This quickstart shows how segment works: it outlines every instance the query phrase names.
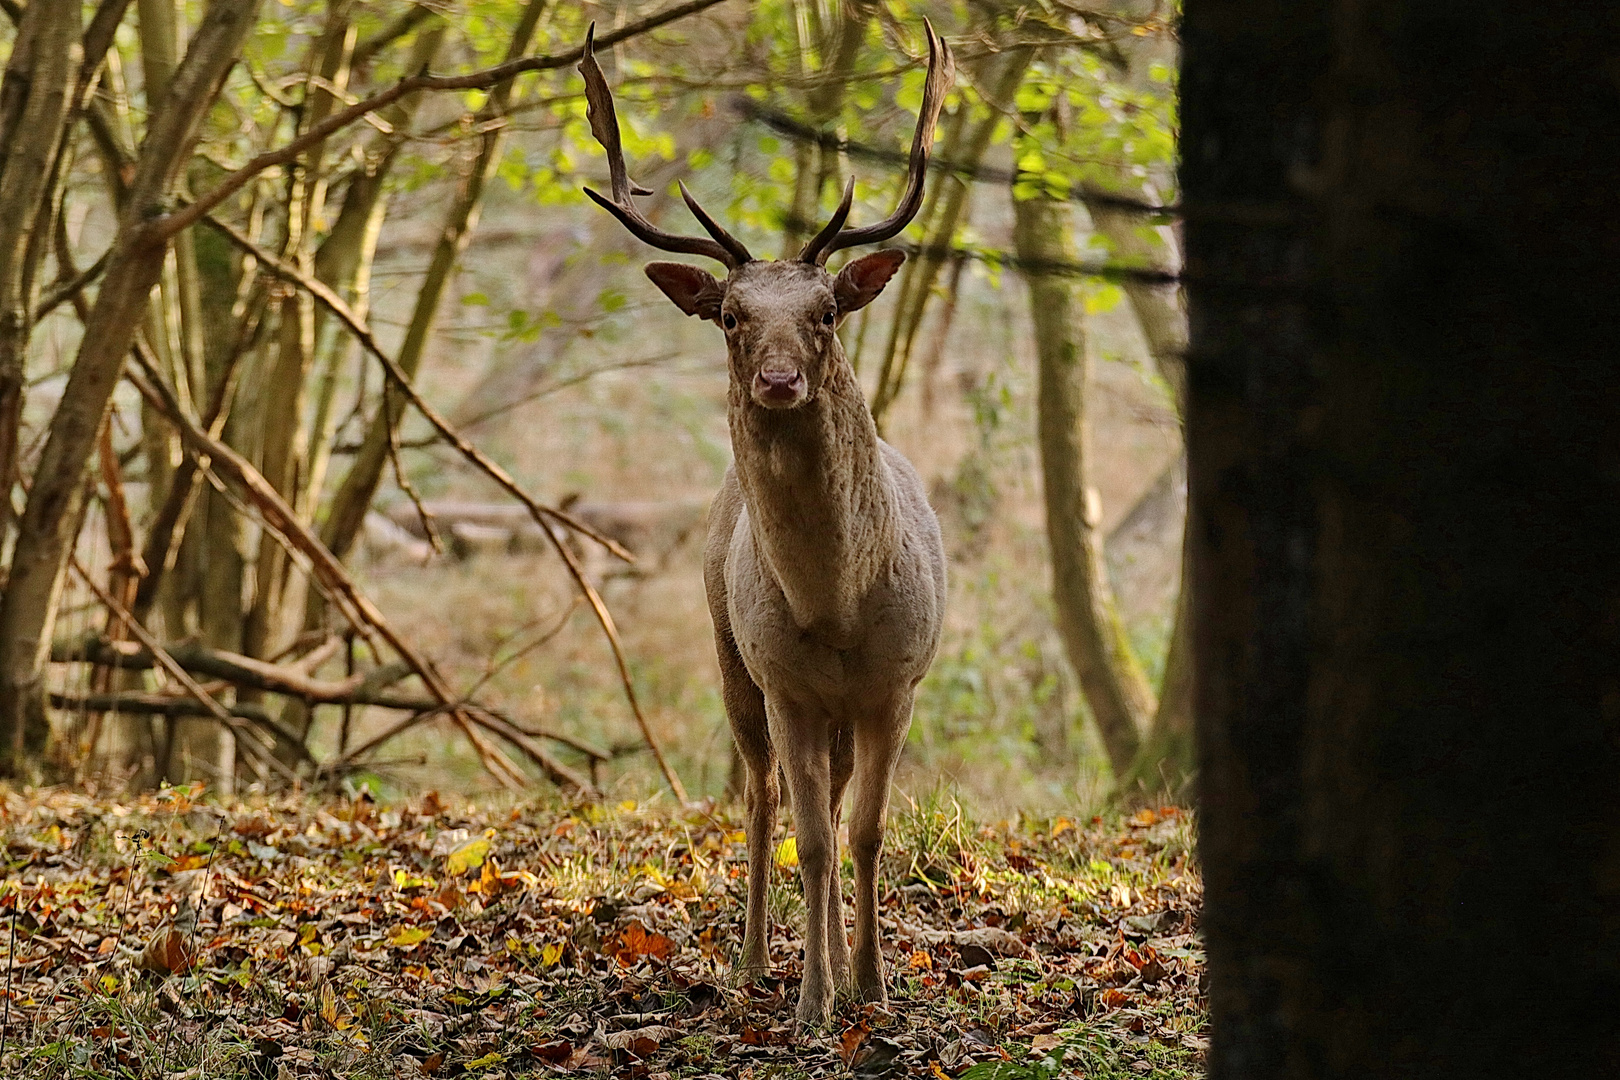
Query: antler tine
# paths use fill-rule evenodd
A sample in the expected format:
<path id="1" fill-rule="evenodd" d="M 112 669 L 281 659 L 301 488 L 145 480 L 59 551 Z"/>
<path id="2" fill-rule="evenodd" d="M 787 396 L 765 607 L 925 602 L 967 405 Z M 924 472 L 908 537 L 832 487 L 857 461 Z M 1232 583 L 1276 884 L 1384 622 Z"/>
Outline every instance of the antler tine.
<path id="1" fill-rule="evenodd" d="M 708 218 L 687 194 L 685 200 L 715 239 L 684 236 L 666 232 L 649 222 L 632 203 L 632 195 L 649 193 L 629 180 L 613 100 L 604 75 L 594 56 L 594 21 L 588 30 L 582 58 L 578 68 L 584 79 L 588 109 L 588 119 L 593 135 L 606 151 L 610 173 L 611 199 L 588 187 L 584 188 L 586 194 L 611 213 L 637 238 L 661 250 L 706 256 L 734 269 L 751 260 L 746 248 Z"/>
<path id="2" fill-rule="evenodd" d="M 678 187 L 684 201 L 692 214 L 712 237 L 738 260 L 738 265 L 754 260 L 746 247 L 705 211 L 687 189 L 683 181 L 678 181 Z"/>
<path id="3" fill-rule="evenodd" d="M 852 229 L 825 229 L 808 244 L 800 256 L 801 260 L 820 265 L 834 252 L 848 247 L 884 241 L 896 235 L 910 223 L 921 207 L 926 165 L 939 113 L 954 78 L 954 58 L 948 44 L 934 31 L 930 22 L 925 17 L 924 26 L 930 52 L 928 73 L 909 159 L 907 186 L 894 212 L 880 223 Z"/>
<path id="4" fill-rule="evenodd" d="M 825 257 L 823 250 L 831 240 L 839 234 L 851 209 L 855 182 L 852 174 L 848 180 L 840 203 L 828 222 L 816 236 L 809 241 L 799 256 L 800 260 L 817 265 L 824 261 Z"/>

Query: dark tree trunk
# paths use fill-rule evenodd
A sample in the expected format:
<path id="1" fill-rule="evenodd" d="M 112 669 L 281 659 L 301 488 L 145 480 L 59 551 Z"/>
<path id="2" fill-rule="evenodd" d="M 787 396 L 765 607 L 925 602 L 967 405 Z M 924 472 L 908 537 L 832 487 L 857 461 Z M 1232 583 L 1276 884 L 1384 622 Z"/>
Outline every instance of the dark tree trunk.
<path id="1" fill-rule="evenodd" d="M 1612 62 L 1620 48 L 1614 11 L 1581 5 L 1189 0 L 1183 30 L 1183 166 L 1191 321 L 1188 425 L 1200 780 L 1215 1078 L 1620 1076 L 1612 1004 L 1620 995 L 1620 374 L 1610 319 L 1620 288 L 1620 96 Z"/>

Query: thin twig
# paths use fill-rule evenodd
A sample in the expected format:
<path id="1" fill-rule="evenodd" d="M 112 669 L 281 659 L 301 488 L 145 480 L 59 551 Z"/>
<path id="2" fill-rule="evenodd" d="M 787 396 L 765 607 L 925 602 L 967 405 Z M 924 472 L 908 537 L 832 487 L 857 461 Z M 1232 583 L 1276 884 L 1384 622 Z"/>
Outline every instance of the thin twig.
<path id="1" fill-rule="evenodd" d="M 689 801 L 684 786 L 666 759 L 639 702 L 616 624 L 596 588 L 592 585 L 574 553 L 547 523 L 548 517 L 588 536 L 628 561 L 634 560 L 622 547 L 566 513 L 547 507 L 533 499 L 501 466 L 480 451 L 441 416 L 414 387 L 408 374 L 381 348 L 366 325 L 331 288 L 258 247 L 227 224 L 209 216 L 206 221 L 237 244 L 252 251 L 267 271 L 298 285 L 322 303 L 381 364 L 392 384 L 404 394 L 414 408 L 459 452 L 525 506 L 591 606 L 611 648 L 627 703 L 663 776 L 680 802 Z"/>
<path id="2" fill-rule="evenodd" d="M 77 556 L 71 556 L 70 565 L 75 574 L 117 618 L 125 622 L 129 631 L 151 654 L 162 669 L 208 710 L 209 714 L 235 732 L 244 736 L 253 730 L 253 725 L 228 711 L 200 685 L 191 676 L 134 617 L 126 607 L 97 583 L 78 561 Z M 300 780 L 296 773 L 252 738 L 245 737 L 238 740 L 243 746 L 289 783 L 297 784 Z"/>
<path id="3" fill-rule="evenodd" d="M 128 374 L 142 394 L 162 413 L 196 452 L 208 456 L 212 468 L 226 470 L 258 508 L 270 530 L 298 548 L 309 560 L 313 577 L 323 585 L 352 624 L 369 638 L 375 632 L 417 674 L 434 698 L 445 705 L 490 772 L 509 788 L 522 791 L 528 779 L 506 754 L 484 737 L 438 671 L 409 641 L 395 631 L 375 604 L 360 591 L 342 564 L 309 529 L 277 490 L 239 452 L 209 435 L 187 416 L 145 344 L 137 339 L 132 353 L 140 370 Z"/>
<path id="4" fill-rule="evenodd" d="M 387 426 L 388 454 L 397 485 L 407 496 L 414 506 L 433 553 L 442 556 L 446 551 L 438 528 L 436 516 L 427 507 L 401 464 L 398 425 L 391 424 Z M 384 416 L 391 415 L 391 383 L 385 383 L 383 402 Z"/>
<path id="5" fill-rule="evenodd" d="M 416 91 L 486 89 L 525 73 L 562 69 L 583 57 L 583 47 L 577 47 L 561 54 L 521 58 L 463 76 L 412 75 L 398 81 L 394 86 L 331 115 L 282 147 L 259 155 L 225 178 L 218 186 L 183 209 L 154 219 L 145 228 L 144 243 L 159 244 L 201 220 L 208 212 L 225 201 L 265 169 L 295 160 L 305 150 L 322 142 L 355 121 Z M 691 0 L 602 35 L 595 44 L 600 48 L 633 37 L 710 7 L 723 0 Z"/>
<path id="6" fill-rule="evenodd" d="M 38 322 L 58 306 L 71 299 L 97 278 L 103 272 L 110 261 L 113 249 L 110 245 L 95 262 L 85 269 L 56 284 L 39 302 L 33 314 L 33 321 Z"/>

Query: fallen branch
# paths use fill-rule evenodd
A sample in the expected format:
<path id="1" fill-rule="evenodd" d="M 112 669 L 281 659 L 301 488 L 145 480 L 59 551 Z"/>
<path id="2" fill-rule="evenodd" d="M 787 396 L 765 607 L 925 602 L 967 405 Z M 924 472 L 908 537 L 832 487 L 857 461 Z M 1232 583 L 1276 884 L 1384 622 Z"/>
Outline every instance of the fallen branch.
<path id="1" fill-rule="evenodd" d="M 585 574 L 576 556 L 546 523 L 548 517 L 590 537 L 629 562 L 634 557 L 615 542 L 566 513 L 540 504 L 526 493 L 504 469 L 470 443 L 423 398 L 394 359 L 379 346 L 369 329 L 339 296 L 325 284 L 260 248 L 227 224 L 209 216 L 207 223 L 259 260 L 263 269 L 306 290 L 329 310 L 381 364 L 391 382 L 447 442 L 526 507 L 588 601 L 610 644 L 626 700 L 663 776 L 679 802 L 689 801 L 682 782 L 668 763 L 640 705 L 616 625 L 602 598 Z"/>
<path id="2" fill-rule="evenodd" d="M 52 691 L 48 695 L 49 702 L 55 708 L 72 711 L 96 711 L 129 715 L 156 715 L 173 718 L 211 717 L 215 715 L 210 708 L 191 696 L 137 691 L 128 691 L 78 694 Z M 274 721 L 263 707 L 252 703 L 237 703 L 225 708 L 232 716 L 263 726 L 274 726 Z"/>
<path id="3" fill-rule="evenodd" d="M 299 779 L 296 773 L 251 737 L 253 726 L 228 711 L 189 675 L 133 616 L 126 607 L 94 581 L 74 556 L 70 558 L 70 567 L 103 605 L 125 624 L 130 633 L 150 651 L 158 666 L 183 687 L 207 713 L 241 736 L 237 742 L 257 759 L 290 783 L 297 784 Z"/>
<path id="4" fill-rule="evenodd" d="M 387 687 L 413 673 L 409 666 L 403 663 L 385 665 L 343 680 L 319 680 L 299 670 L 223 650 L 216 650 L 190 642 L 166 648 L 169 655 L 189 672 L 221 679 L 234 685 L 300 699 L 311 704 L 360 704 L 411 710 L 434 707 L 436 701 L 384 692 Z M 86 662 L 124 670 L 144 670 L 158 665 L 154 655 L 146 649 L 124 647 L 134 643 L 120 643 L 96 638 L 85 641 L 53 644 L 51 662 Z"/>
<path id="5" fill-rule="evenodd" d="M 315 578 L 325 587 L 353 626 L 377 649 L 374 637 L 381 637 L 419 677 L 437 702 L 450 708 L 450 714 L 474 747 L 485 767 L 511 790 L 523 790 L 527 778 L 511 759 L 477 730 L 440 674 L 407 640 L 393 630 L 381 612 L 357 587 L 340 562 L 300 520 L 278 491 L 238 452 L 201 429 L 183 410 L 144 343 L 137 340 L 133 352 L 139 370 L 128 374 L 143 396 L 172 424 L 195 453 L 208 456 L 210 468 L 228 475 L 260 512 L 266 525 L 308 558 Z"/>

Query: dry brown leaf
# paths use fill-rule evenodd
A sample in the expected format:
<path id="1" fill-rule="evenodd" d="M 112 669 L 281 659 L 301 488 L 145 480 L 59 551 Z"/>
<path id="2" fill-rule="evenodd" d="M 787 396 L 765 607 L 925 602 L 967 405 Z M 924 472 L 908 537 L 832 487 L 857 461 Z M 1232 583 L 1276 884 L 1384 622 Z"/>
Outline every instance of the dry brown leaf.
<path id="1" fill-rule="evenodd" d="M 186 936 L 170 926 L 159 930 L 148 943 L 136 964 L 137 969 L 154 972 L 161 975 L 182 974 L 190 970 L 197 960 L 196 949 Z"/>

